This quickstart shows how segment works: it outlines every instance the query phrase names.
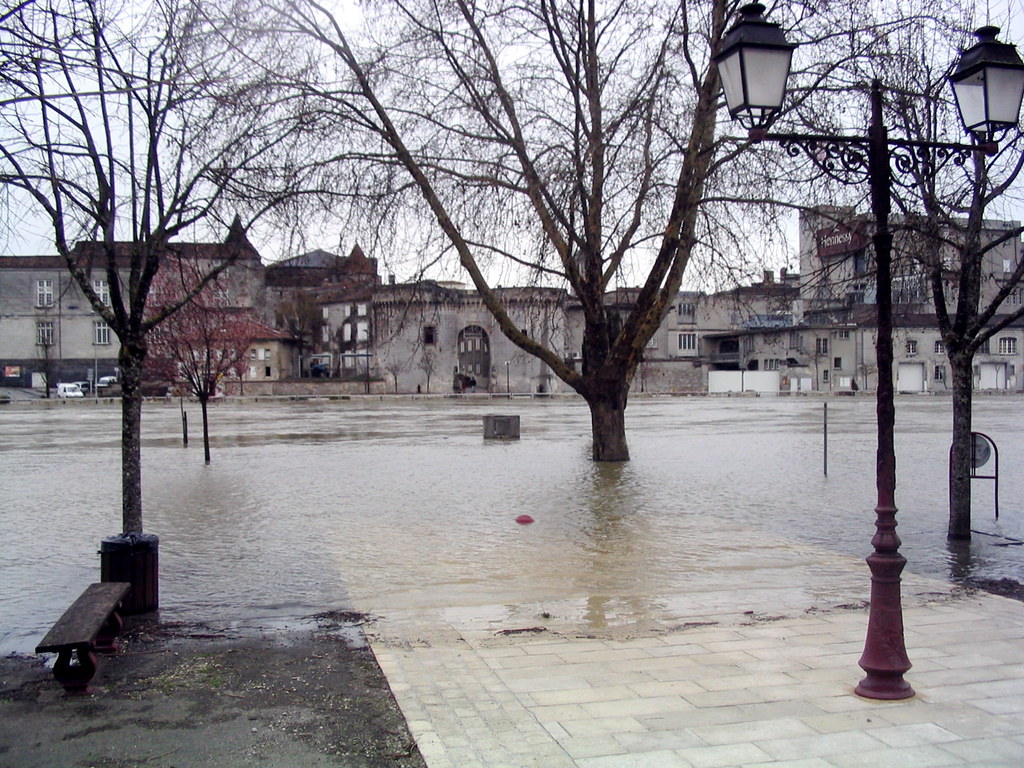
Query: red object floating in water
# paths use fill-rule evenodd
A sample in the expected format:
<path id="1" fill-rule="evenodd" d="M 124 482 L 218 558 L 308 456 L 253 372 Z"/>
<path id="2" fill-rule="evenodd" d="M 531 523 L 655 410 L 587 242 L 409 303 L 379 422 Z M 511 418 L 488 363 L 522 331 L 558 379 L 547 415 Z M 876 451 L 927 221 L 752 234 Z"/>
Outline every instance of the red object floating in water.
<path id="1" fill-rule="evenodd" d="M 534 519 L 529 515 L 524 514 L 516 517 L 516 522 L 523 525 L 533 523 Z"/>

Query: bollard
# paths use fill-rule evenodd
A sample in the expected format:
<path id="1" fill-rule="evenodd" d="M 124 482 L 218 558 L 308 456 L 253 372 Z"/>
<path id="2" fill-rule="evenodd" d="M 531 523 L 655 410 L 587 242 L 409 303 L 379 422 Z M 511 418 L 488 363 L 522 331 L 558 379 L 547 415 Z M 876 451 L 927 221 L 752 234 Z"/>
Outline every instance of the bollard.
<path id="1" fill-rule="evenodd" d="M 512 416 L 506 415 L 486 415 L 483 417 L 484 439 L 519 439 L 520 435 L 520 418 L 517 414 Z"/>

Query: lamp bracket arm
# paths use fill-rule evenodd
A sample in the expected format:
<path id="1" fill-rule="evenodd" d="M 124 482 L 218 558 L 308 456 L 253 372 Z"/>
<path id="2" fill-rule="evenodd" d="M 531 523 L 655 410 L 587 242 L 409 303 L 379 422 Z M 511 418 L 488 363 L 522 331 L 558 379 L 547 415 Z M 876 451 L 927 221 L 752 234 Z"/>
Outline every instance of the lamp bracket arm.
<path id="1" fill-rule="evenodd" d="M 865 136 L 838 136 L 786 133 L 772 133 L 754 130 L 749 133 L 754 142 L 767 141 L 778 142 L 790 157 L 806 156 L 818 168 L 836 181 L 845 184 L 860 184 L 869 179 L 870 138 Z M 899 139 L 888 139 L 886 143 L 893 172 L 892 180 L 903 187 L 913 186 L 918 175 L 929 176 L 935 174 L 950 162 L 961 167 L 975 153 L 993 154 L 994 147 L 990 144 L 966 144 Z"/>

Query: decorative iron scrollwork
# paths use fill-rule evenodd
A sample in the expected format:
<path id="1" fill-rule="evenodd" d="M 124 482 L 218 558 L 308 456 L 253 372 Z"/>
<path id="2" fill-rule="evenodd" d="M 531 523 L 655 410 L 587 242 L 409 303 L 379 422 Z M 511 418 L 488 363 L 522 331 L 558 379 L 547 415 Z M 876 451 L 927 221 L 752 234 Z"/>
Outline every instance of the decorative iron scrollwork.
<path id="1" fill-rule="evenodd" d="M 851 140 L 835 139 L 813 136 L 780 136 L 776 139 L 790 157 L 806 156 L 819 169 L 830 177 L 844 184 L 862 183 L 868 179 L 868 145 L 866 141 L 855 139 Z M 774 138 L 769 134 L 768 138 Z"/>
<path id="2" fill-rule="evenodd" d="M 832 137 L 812 135 L 766 133 L 758 139 L 778 142 L 790 158 L 804 156 L 826 175 L 843 184 L 855 184 L 867 182 L 870 176 L 869 163 L 870 139 L 866 137 Z M 892 182 L 906 189 L 914 186 L 917 180 L 935 175 L 950 162 L 957 166 L 963 166 L 971 155 L 980 149 L 974 146 L 889 139 L 886 143 Z"/>
<path id="3" fill-rule="evenodd" d="M 892 171 L 892 182 L 904 188 L 912 188 L 919 179 L 932 177 L 950 162 L 961 168 L 977 149 L 960 145 L 947 145 L 939 144 L 930 146 L 915 142 L 896 141 L 888 141 Z"/>

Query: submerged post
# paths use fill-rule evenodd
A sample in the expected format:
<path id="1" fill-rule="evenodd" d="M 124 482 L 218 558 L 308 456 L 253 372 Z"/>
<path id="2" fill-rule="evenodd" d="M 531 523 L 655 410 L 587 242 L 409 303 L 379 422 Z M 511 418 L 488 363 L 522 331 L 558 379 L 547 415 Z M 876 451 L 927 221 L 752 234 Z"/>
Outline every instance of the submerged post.
<path id="1" fill-rule="evenodd" d="M 823 404 L 823 473 L 827 478 L 828 472 L 828 406 L 827 402 Z"/>
<path id="2" fill-rule="evenodd" d="M 496 415 L 491 414 L 483 416 L 484 439 L 519 439 L 520 435 L 520 417 L 517 415 Z"/>

